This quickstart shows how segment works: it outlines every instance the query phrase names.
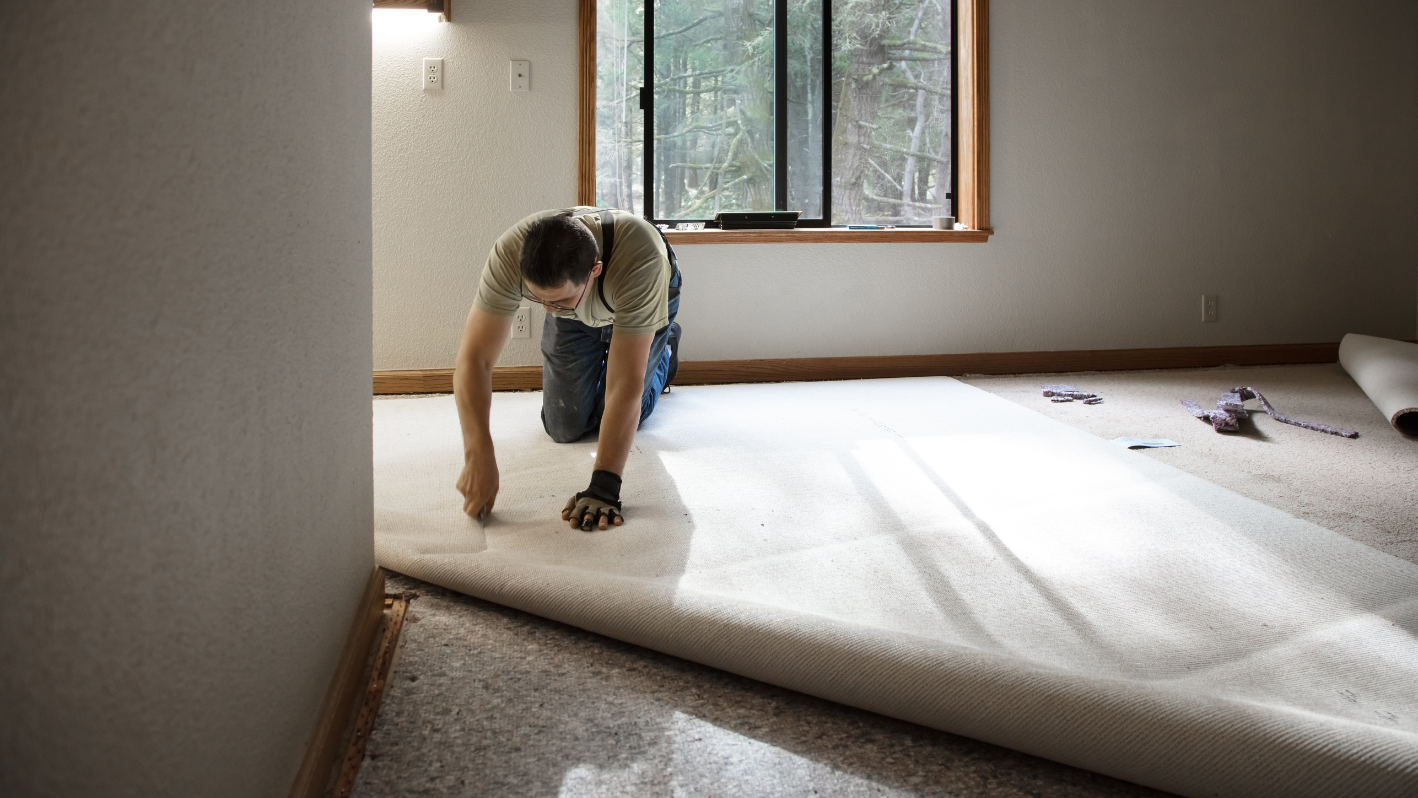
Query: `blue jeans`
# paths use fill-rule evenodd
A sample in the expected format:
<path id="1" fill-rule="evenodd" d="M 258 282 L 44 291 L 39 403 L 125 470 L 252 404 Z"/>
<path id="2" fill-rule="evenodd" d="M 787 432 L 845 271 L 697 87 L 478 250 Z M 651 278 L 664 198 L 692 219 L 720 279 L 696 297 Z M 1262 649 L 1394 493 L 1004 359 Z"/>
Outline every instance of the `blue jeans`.
<path id="1" fill-rule="evenodd" d="M 544 357 L 542 422 L 549 436 L 558 443 L 574 442 L 599 428 L 605 405 L 607 359 L 614 327 L 592 327 L 575 320 L 547 314 L 540 348 Z M 648 359 L 641 402 L 640 424 L 650 416 L 667 381 L 670 356 L 668 345 L 669 324 L 655 332 Z M 670 323 L 675 320 L 680 299 L 676 291 L 668 303 Z M 671 288 L 679 288 L 682 280 L 677 272 L 671 282 Z"/>

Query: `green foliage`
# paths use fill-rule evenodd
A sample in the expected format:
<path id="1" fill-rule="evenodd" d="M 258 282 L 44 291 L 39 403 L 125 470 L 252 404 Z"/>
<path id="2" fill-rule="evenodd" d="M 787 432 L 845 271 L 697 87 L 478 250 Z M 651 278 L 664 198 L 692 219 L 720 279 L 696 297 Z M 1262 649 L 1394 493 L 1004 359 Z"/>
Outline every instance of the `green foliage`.
<path id="1" fill-rule="evenodd" d="M 707 218 L 722 210 L 765 210 L 774 208 L 774 163 L 776 156 L 788 159 L 789 207 L 809 218 L 821 216 L 822 92 L 833 92 L 833 221 L 921 222 L 944 205 L 951 178 L 949 0 L 833 0 L 833 50 L 828 71 L 821 62 L 821 0 L 789 0 L 788 141 L 774 148 L 774 10 L 772 0 L 659 0 L 655 5 L 654 218 Z M 644 80 L 644 4 L 638 0 L 603 0 L 598 6 L 597 202 L 643 213 L 643 115 L 637 93 Z"/>

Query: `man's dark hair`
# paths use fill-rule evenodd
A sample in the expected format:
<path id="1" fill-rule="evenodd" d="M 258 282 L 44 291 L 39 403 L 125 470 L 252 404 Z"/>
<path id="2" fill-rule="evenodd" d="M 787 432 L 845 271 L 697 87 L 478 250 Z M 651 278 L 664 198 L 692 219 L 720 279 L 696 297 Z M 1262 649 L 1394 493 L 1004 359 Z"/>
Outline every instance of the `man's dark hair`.
<path id="1" fill-rule="evenodd" d="M 525 281 L 541 288 L 558 288 L 568 281 L 575 285 L 582 285 L 587 281 L 597 259 L 597 247 L 592 233 L 568 211 L 560 211 L 532 223 L 525 237 L 520 262 L 520 270 Z"/>

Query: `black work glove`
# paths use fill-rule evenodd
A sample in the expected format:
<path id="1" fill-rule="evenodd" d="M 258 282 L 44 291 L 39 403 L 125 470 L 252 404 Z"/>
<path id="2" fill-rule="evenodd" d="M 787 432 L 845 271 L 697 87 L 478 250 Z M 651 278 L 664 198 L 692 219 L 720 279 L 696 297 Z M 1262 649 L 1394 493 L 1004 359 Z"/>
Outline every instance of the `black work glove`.
<path id="1" fill-rule="evenodd" d="M 619 523 L 623 516 L 620 512 L 621 504 L 619 497 L 622 478 L 611 472 L 600 469 L 593 472 L 590 484 L 586 490 L 575 494 L 567 503 L 562 515 L 564 520 L 569 520 L 572 526 L 579 526 L 582 531 L 590 531 L 600 523 L 605 523 L 600 528 Z"/>

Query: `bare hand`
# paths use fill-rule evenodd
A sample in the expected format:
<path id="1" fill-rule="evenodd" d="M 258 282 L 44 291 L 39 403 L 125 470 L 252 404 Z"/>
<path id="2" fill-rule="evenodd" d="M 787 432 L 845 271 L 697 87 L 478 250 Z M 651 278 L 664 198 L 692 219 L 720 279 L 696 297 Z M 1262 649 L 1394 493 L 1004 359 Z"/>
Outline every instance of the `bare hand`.
<path id="1" fill-rule="evenodd" d="M 463 470 L 456 484 L 456 488 L 464 497 L 463 509 L 466 514 L 480 520 L 483 514 L 491 512 L 500 486 L 500 477 L 494 453 L 489 451 L 481 454 L 475 453 L 467 456 Z"/>

